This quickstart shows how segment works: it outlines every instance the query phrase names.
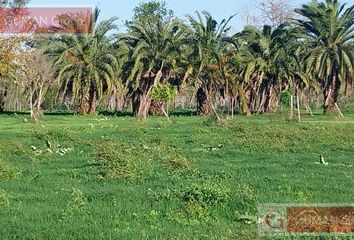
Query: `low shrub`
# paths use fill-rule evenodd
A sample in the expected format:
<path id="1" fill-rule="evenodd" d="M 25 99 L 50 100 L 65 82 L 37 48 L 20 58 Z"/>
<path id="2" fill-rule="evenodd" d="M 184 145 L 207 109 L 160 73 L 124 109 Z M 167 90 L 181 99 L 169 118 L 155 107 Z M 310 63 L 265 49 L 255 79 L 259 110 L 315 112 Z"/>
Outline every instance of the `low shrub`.
<path id="1" fill-rule="evenodd" d="M 169 146 L 163 148 L 162 152 L 160 154 L 161 161 L 163 166 L 169 170 L 169 171 L 174 172 L 186 171 L 191 169 L 190 163 L 182 149 Z"/>
<path id="2" fill-rule="evenodd" d="M 146 171 L 149 170 L 152 164 L 151 161 L 151 155 L 149 150 L 131 145 L 121 144 L 112 140 L 104 140 L 99 143 L 95 151 L 95 154 L 98 165 L 102 167 L 102 173 L 103 177 L 110 179 L 129 179 L 131 180 L 141 178 Z"/>
<path id="3" fill-rule="evenodd" d="M 184 202 L 198 202 L 205 206 L 213 206 L 226 203 L 230 196 L 230 190 L 224 186 L 223 186 L 219 184 L 211 183 L 207 183 L 209 184 L 198 185 L 200 184 L 194 184 L 188 187 L 183 191 L 181 193 L 181 197 Z"/>

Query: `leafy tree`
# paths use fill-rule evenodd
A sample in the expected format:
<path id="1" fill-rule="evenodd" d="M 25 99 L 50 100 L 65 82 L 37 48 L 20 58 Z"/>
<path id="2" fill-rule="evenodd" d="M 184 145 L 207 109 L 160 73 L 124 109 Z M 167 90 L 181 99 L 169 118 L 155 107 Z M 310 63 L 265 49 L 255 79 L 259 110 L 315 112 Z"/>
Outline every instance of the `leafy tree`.
<path id="1" fill-rule="evenodd" d="M 134 13 L 133 20 L 134 21 L 147 21 L 145 20 L 151 21 L 162 22 L 166 22 L 173 18 L 174 14 L 172 10 L 168 9 L 165 2 L 163 1 L 150 1 L 148 2 L 141 2 L 138 6 L 134 8 L 133 13 Z"/>

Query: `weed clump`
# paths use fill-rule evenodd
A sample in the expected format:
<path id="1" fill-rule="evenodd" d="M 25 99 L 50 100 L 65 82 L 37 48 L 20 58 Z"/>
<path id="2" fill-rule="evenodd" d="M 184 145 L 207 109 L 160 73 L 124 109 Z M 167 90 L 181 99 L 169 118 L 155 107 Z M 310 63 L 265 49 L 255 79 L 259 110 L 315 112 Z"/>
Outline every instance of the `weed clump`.
<path id="1" fill-rule="evenodd" d="M 2 190 L 0 192 L 0 207 L 8 207 L 10 204 L 10 198 L 8 194 L 7 195 L 6 191 Z"/>
<path id="2" fill-rule="evenodd" d="M 70 193 L 70 197 L 62 214 L 62 218 L 67 220 L 77 215 L 80 215 L 89 213 L 87 209 L 86 208 L 87 203 L 87 199 L 84 195 L 81 190 L 73 186 Z"/>
<path id="3" fill-rule="evenodd" d="M 190 163 L 182 149 L 168 146 L 164 147 L 160 157 L 162 165 L 170 171 L 173 172 L 180 172 L 187 171 L 191 169 Z"/>
<path id="4" fill-rule="evenodd" d="M 4 162 L 0 160 L 0 180 L 8 180 L 17 178 L 21 173 L 21 171 L 17 168 L 8 163 Z"/>
<path id="5" fill-rule="evenodd" d="M 181 197 L 184 202 L 188 203 L 192 202 L 196 202 L 200 203 L 205 206 L 213 206 L 226 203 L 230 196 L 230 190 L 227 188 L 219 184 L 215 184 L 211 183 L 210 184 L 206 184 L 200 185 L 196 184 L 188 187 L 183 191 L 181 193 Z"/>
<path id="6" fill-rule="evenodd" d="M 144 148 L 140 148 L 133 146 L 129 146 L 125 144 L 121 144 L 112 140 L 104 140 L 99 143 L 95 151 L 96 160 L 98 165 L 102 167 L 102 173 L 103 177 L 110 179 L 127 179 L 132 180 L 136 179 L 141 178 L 144 173 L 151 167 L 151 155 L 149 150 Z"/>

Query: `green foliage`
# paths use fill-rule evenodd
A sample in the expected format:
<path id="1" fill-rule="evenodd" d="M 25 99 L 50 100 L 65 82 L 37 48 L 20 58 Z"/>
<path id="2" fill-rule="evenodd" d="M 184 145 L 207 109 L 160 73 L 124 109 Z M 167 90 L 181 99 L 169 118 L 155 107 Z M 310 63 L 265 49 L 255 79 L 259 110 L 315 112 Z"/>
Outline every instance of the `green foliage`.
<path id="1" fill-rule="evenodd" d="M 180 149 L 173 147 L 171 147 L 167 146 L 169 147 L 164 147 L 162 151 L 160 153 L 160 157 L 162 161 L 162 165 L 164 166 L 171 171 L 174 172 L 186 171 L 191 169 L 190 163 L 182 149 Z"/>
<path id="2" fill-rule="evenodd" d="M 86 207 L 87 203 L 87 200 L 81 190 L 73 186 L 70 192 L 70 196 L 65 207 L 65 209 L 62 214 L 62 219 L 65 220 L 69 220 L 76 216 L 80 215 L 89 214 Z"/>
<path id="3" fill-rule="evenodd" d="M 13 179 L 17 178 L 21 175 L 21 171 L 17 168 L 8 163 L 4 162 L 5 161 L 0 160 L 0 181 Z"/>
<path id="4" fill-rule="evenodd" d="M 111 140 L 104 140 L 99 143 L 95 151 L 95 155 L 97 159 L 98 163 L 103 169 L 102 175 L 109 179 L 127 179 L 131 180 L 138 179 L 144 177 L 143 173 L 147 173 L 151 166 L 151 156 L 146 149 L 119 143 Z"/>
<path id="5" fill-rule="evenodd" d="M 172 10 L 167 9 L 166 2 L 162 1 L 157 1 L 151 0 L 153 1 L 143 2 L 139 3 L 139 5 L 133 9 L 134 16 L 133 17 L 134 20 L 143 21 L 163 21 L 168 20 L 172 18 L 174 14 Z"/>
<path id="6" fill-rule="evenodd" d="M 142 121 L 129 117 L 108 117 L 104 122 L 92 116 L 76 116 L 48 115 L 42 126 L 25 124 L 22 117 L 3 114 L 0 120 L 0 149 L 2 159 L 21 170 L 22 174 L 7 180 L 0 179 L 0 222 L 6 223 L 0 229 L 1 239 L 12 239 L 15 233 L 19 239 L 144 239 L 148 238 L 167 239 L 258 239 L 255 217 L 259 203 L 280 203 L 351 202 L 354 188 L 352 154 L 354 138 L 353 111 L 347 110 L 345 119 L 339 119 L 335 116 L 324 116 L 315 111 L 316 117 L 304 115 L 301 123 L 285 121 L 287 113 L 249 117 L 239 116 L 223 125 L 212 124 L 206 125 L 197 117 L 179 117 L 175 125 L 162 124 L 155 117 Z M 36 157 L 37 161 L 30 161 L 29 156 L 33 155 L 31 145 L 45 147 L 45 140 L 50 138 L 53 146 L 57 141 L 64 146 L 72 146 L 75 138 L 75 151 L 57 161 L 46 161 L 40 156 Z M 317 165 L 320 154 L 324 156 L 328 166 Z M 20 145 L 27 151 L 15 150 Z M 126 174 L 126 168 L 134 174 Z M 41 231 L 45 228 L 51 231 Z"/>
<path id="7" fill-rule="evenodd" d="M 205 206 L 213 206 L 226 203 L 230 196 L 230 190 L 224 186 L 214 183 L 207 183 L 209 184 L 197 185 L 193 184 L 193 185 L 186 188 L 181 194 L 181 199 L 185 202 L 197 202 Z"/>
<path id="8" fill-rule="evenodd" d="M 49 55 L 54 61 L 53 67 L 60 85 L 58 96 L 59 100 L 63 100 L 69 93 L 74 101 L 80 102 L 80 113 L 96 113 L 96 99 L 103 97 L 106 93 L 110 94 L 118 73 L 118 61 L 114 52 L 113 47 L 108 37 L 108 32 L 115 30 L 116 28 L 115 22 L 117 18 L 111 18 L 98 23 L 96 22 L 100 11 L 95 8 L 95 16 L 93 25 L 94 29 L 92 34 L 77 34 L 67 35 L 55 38 L 51 38 L 47 47 L 45 53 Z"/>
<path id="9" fill-rule="evenodd" d="M 0 207 L 8 207 L 10 204 L 10 197 L 7 193 L 6 191 L 2 190 L 0 192 Z"/>
<path id="10" fill-rule="evenodd" d="M 301 37 L 305 40 L 303 46 L 309 49 L 300 48 L 300 51 L 309 53 L 301 60 L 305 62 L 306 74 L 311 74 L 315 80 L 319 82 L 323 91 L 327 92 L 324 107 L 325 112 L 328 107 L 333 107 L 333 104 L 337 102 L 338 94 L 340 89 L 341 83 L 348 81 L 348 76 L 353 76 L 354 62 L 353 48 L 354 32 L 353 26 L 354 16 L 354 5 L 349 6 L 336 0 L 328 0 L 323 2 L 319 1 L 313 1 L 308 4 L 304 4 L 301 8 L 295 9 L 295 12 L 301 16 L 297 21 L 303 33 Z"/>
<path id="11" fill-rule="evenodd" d="M 151 92 L 151 97 L 153 100 L 160 101 L 165 101 L 170 102 L 174 99 L 176 94 L 176 90 L 175 86 L 168 85 L 164 84 L 159 84 L 155 86 L 154 86 Z"/>
<path id="12" fill-rule="evenodd" d="M 289 108 L 290 106 L 292 92 L 291 89 L 289 89 L 286 91 L 281 92 L 280 97 L 281 102 L 284 107 Z"/>

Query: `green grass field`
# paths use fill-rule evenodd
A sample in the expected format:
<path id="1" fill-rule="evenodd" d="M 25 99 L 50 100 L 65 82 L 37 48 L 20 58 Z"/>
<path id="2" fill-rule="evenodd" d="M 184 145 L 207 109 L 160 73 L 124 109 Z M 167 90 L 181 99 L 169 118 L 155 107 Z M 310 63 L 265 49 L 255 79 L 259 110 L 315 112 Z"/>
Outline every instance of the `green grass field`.
<path id="1" fill-rule="evenodd" d="M 140 120 L 127 116 L 70 116 L 58 115 L 46 116 L 41 123 L 35 125 L 24 121 L 25 115 L 6 114 L 0 115 L 0 239 L 205 239 L 259 239 L 255 220 L 259 203 L 354 203 L 354 168 L 349 165 L 354 165 L 354 112 L 345 112 L 345 119 L 340 119 L 335 116 L 304 116 L 301 123 L 287 120 L 287 116 L 280 114 L 249 117 L 237 116 L 232 120 L 225 120 L 219 124 L 210 119 L 191 116 L 172 116 L 172 125 L 164 118 L 151 118 Z M 316 164 L 322 153 L 329 166 Z"/>

